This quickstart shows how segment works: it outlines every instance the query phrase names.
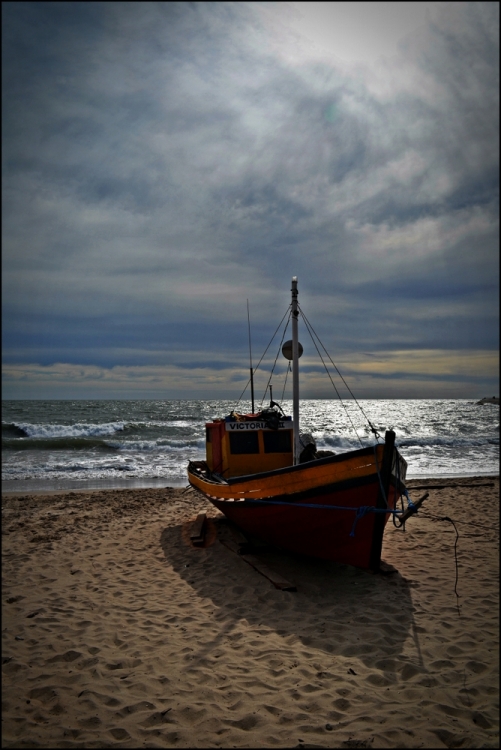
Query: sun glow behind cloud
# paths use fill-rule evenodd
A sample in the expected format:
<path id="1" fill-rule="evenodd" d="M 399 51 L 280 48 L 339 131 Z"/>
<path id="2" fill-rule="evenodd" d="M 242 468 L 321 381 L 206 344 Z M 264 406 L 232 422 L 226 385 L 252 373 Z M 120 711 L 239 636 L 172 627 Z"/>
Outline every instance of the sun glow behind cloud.
<path id="1" fill-rule="evenodd" d="M 273 50 L 290 64 L 304 64 L 311 61 L 336 63 L 373 65 L 381 59 L 395 57 L 406 39 L 423 28 L 429 17 L 430 8 L 438 3 L 416 2 L 292 2 L 268 3 L 256 3 L 256 5 L 263 17 L 274 29 L 274 38 L 279 38 Z"/>

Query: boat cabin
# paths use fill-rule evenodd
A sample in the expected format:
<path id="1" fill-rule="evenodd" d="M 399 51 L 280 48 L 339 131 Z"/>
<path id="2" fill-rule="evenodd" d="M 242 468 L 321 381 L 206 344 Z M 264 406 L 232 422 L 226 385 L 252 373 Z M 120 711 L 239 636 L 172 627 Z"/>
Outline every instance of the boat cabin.
<path id="1" fill-rule="evenodd" d="M 211 471 L 226 478 L 269 471 L 293 465 L 293 423 L 291 417 L 282 416 L 272 409 L 255 414 L 241 415 L 234 412 L 229 416 L 206 424 L 206 461 Z"/>

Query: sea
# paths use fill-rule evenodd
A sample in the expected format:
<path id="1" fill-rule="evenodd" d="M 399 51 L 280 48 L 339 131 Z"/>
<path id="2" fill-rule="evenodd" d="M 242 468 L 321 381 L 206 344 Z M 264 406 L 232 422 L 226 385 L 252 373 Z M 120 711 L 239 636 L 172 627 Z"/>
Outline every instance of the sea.
<path id="1" fill-rule="evenodd" d="M 250 403 L 221 400 L 24 400 L 2 402 L 2 491 L 37 492 L 60 490 L 187 486 L 187 461 L 205 459 L 205 422 L 227 416 L 235 409 L 241 413 L 251 412 Z M 407 479 L 499 475 L 499 405 L 489 404 L 480 405 L 470 400 L 379 400 L 305 400 L 301 402 L 300 431 L 312 434 L 319 450 L 330 450 L 336 453 L 375 444 L 369 421 L 383 438 L 386 428 L 396 432 L 396 444 L 408 464 Z M 286 414 L 292 414 L 292 403 L 284 400 L 280 405 Z"/>

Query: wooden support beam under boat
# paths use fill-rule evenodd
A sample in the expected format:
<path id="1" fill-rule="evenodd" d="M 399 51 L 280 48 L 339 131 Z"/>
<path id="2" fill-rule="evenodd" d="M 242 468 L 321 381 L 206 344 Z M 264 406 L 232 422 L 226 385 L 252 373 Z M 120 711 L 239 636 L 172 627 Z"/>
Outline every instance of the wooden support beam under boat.
<path id="1" fill-rule="evenodd" d="M 207 520 L 206 513 L 200 513 L 194 523 L 191 529 L 190 534 L 190 539 L 194 545 L 199 546 L 204 543 L 205 536 L 206 522 Z"/>
<path id="2" fill-rule="evenodd" d="M 385 445 L 383 455 L 382 465 L 380 468 L 380 485 L 378 491 L 376 502 L 376 508 L 383 509 L 387 508 L 387 499 L 389 495 L 394 449 L 395 438 L 396 436 L 394 431 L 390 430 L 385 432 Z M 374 520 L 373 535 L 369 563 L 369 568 L 375 572 L 379 572 L 383 537 L 385 526 L 387 519 L 383 513 L 376 513 Z"/>

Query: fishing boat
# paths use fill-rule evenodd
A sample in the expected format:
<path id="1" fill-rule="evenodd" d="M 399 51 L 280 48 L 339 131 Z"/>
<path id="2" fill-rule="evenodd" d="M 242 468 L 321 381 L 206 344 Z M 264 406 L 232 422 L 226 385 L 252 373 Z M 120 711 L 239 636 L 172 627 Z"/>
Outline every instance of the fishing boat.
<path id="1" fill-rule="evenodd" d="M 412 504 L 405 485 L 407 464 L 395 445 L 395 431 L 387 430 L 383 439 L 368 419 L 375 441 L 373 445 L 337 454 L 318 451 L 311 436 L 301 435 L 299 429 L 299 359 L 303 350 L 298 338 L 298 317 L 303 318 L 310 333 L 310 327 L 298 304 L 297 276 L 292 278 L 291 302 L 288 310 L 292 327 L 292 340 L 283 344 L 282 353 L 291 361 L 293 386 L 293 415 L 288 417 L 270 395 L 270 406 L 255 412 L 254 401 L 252 360 L 251 365 L 252 411 L 246 415 L 236 412 L 206 423 L 206 461 L 190 461 L 188 468 L 189 483 L 249 537 L 255 537 L 272 546 L 373 571 L 379 571 L 384 530 L 390 516 L 399 527 L 415 512 L 425 497 Z M 403 495 L 408 501 L 404 508 Z"/>

